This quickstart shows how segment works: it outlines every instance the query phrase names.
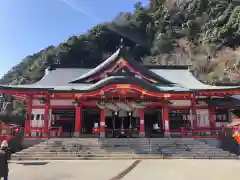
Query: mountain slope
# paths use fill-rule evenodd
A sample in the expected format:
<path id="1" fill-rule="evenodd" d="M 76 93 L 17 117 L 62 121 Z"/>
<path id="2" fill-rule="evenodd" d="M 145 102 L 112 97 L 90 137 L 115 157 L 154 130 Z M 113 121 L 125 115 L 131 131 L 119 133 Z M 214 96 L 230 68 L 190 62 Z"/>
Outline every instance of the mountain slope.
<path id="1" fill-rule="evenodd" d="M 124 40 L 124 44 L 128 47 L 135 59 L 146 64 L 192 64 L 192 69 L 197 78 L 208 83 L 231 82 L 239 83 L 239 59 L 240 52 L 238 48 L 240 41 L 240 23 L 239 19 L 240 7 L 240 2 L 236 0 L 181 0 L 175 1 L 153 0 L 151 8 L 143 8 L 140 2 L 135 4 L 135 11 L 132 13 L 121 13 L 111 22 L 95 26 L 85 34 L 71 37 L 65 42 L 60 43 L 57 47 L 50 46 L 39 52 L 24 58 L 21 63 L 12 68 L 0 81 L 1 84 L 19 84 L 32 83 L 37 81 L 43 76 L 45 68 L 50 64 L 57 63 L 64 67 L 75 66 L 90 68 L 94 67 L 100 63 L 105 59 L 119 47 L 122 37 Z"/>

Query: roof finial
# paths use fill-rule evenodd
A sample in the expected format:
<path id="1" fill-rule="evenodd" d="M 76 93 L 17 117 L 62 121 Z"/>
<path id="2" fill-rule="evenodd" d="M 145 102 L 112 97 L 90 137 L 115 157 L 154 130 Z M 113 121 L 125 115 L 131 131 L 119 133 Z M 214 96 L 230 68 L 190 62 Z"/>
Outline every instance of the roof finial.
<path id="1" fill-rule="evenodd" d="M 122 48 L 124 46 L 123 39 L 122 37 L 120 40 L 120 48 Z"/>

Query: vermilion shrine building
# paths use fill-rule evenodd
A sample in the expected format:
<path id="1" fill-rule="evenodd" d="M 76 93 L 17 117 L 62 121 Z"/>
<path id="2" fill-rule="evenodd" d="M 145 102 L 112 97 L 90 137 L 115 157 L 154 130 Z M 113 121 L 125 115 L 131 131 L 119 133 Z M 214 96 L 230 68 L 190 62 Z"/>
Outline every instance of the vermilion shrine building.
<path id="1" fill-rule="evenodd" d="M 27 105 L 27 118 L 25 122 L 25 135 L 31 137 L 40 137 L 73 136 L 78 137 L 85 134 L 92 134 L 102 137 L 143 137 L 166 136 L 184 136 L 199 137 L 203 131 L 205 136 L 214 137 L 221 126 L 231 121 L 233 114 L 230 110 L 238 108 L 240 104 L 238 99 L 231 97 L 240 93 L 239 87 L 213 86 L 203 84 L 196 79 L 189 70 L 189 66 L 144 66 L 133 60 L 124 48 L 120 48 L 110 57 L 94 69 L 72 68 L 61 68 L 57 65 L 53 65 L 46 70 L 45 75 L 41 80 L 33 84 L 23 85 L 4 85 L 0 86 L 1 93 L 24 99 Z"/>

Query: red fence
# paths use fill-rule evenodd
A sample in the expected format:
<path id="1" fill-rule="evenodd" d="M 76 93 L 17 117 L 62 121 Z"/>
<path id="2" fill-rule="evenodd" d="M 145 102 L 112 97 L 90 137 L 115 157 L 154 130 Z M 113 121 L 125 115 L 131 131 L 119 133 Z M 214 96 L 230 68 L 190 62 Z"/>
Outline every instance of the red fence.
<path id="1" fill-rule="evenodd" d="M 207 128 L 192 129 L 188 128 L 181 128 L 181 133 L 180 131 L 181 137 L 188 138 L 217 138 L 219 137 L 221 132 L 223 132 L 223 127 L 219 127 L 221 128 L 213 128 L 215 129 Z"/>
<path id="2" fill-rule="evenodd" d="M 2 142 L 4 140 L 9 140 L 20 130 L 20 126 L 12 124 L 6 124 L 2 122 L 0 124 L 0 142 Z"/>
<path id="3" fill-rule="evenodd" d="M 52 138 L 61 137 L 63 132 L 62 129 L 62 127 L 59 127 L 48 129 L 47 134 L 48 135 L 44 134 L 44 132 L 43 128 L 37 127 L 31 127 L 30 131 L 32 132 L 36 132 L 40 134 L 37 136 L 25 136 L 25 138 Z"/>

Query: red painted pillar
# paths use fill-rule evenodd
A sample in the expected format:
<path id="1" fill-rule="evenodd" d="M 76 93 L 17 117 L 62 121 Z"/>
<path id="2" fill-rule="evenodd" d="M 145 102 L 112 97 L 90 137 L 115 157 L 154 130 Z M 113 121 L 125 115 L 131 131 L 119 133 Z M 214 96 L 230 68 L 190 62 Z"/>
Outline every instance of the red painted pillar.
<path id="1" fill-rule="evenodd" d="M 79 104 L 76 106 L 75 121 L 75 136 L 78 137 L 80 135 L 82 127 L 81 126 L 82 111 L 82 106 L 83 105 Z"/>
<path id="2" fill-rule="evenodd" d="M 105 137 L 105 114 L 104 109 L 101 109 L 100 116 L 100 137 L 102 137 L 100 138 Z"/>
<path id="3" fill-rule="evenodd" d="M 144 116 L 145 112 L 144 114 L 144 109 L 140 109 L 139 111 L 140 117 L 140 123 L 139 136 L 141 137 L 145 137 L 145 120 Z"/>
<path id="4" fill-rule="evenodd" d="M 44 117 L 43 132 L 43 136 L 48 136 L 48 131 L 49 127 L 48 129 L 49 114 L 50 104 L 50 100 L 48 96 L 44 101 Z"/>
<path id="5" fill-rule="evenodd" d="M 29 96 L 27 99 L 27 113 L 25 121 L 25 125 L 24 132 L 26 136 L 30 136 L 31 134 L 31 124 L 32 108 L 32 101 L 33 103 L 32 98 L 32 96 Z"/>
<path id="6" fill-rule="evenodd" d="M 197 115 L 196 100 L 195 94 L 194 96 L 193 94 L 191 101 L 192 108 L 192 112 L 193 126 L 194 131 L 197 130 L 198 126 Z"/>
<path id="7" fill-rule="evenodd" d="M 216 128 L 215 127 L 214 112 L 214 108 L 209 108 L 209 114 L 210 128 L 212 129 Z"/>
<path id="8" fill-rule="evenodd" d="M 170 136 L 169 120 L 169 109 L 166 104 L 163 108 L 163 119 L 164 125 L 163 123 L 164 131 L 164 136 L 168 137 L 169 136 Z"/>

